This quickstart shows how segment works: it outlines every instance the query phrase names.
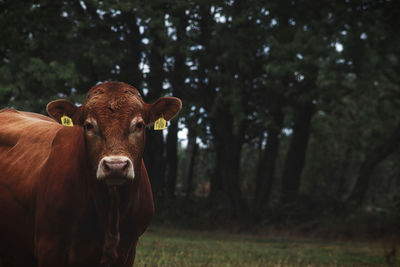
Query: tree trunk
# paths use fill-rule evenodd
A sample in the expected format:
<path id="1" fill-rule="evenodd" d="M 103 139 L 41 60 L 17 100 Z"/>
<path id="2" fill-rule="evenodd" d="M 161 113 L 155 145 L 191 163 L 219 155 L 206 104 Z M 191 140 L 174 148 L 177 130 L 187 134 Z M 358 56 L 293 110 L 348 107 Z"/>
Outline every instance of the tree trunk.
<path id="1" fill-rule="evenodd" d="M 241 149 L 241 145 L 236 144 L 234 148 L 230 146 L 225 144 L 223 157 L 224 157 L 222 168 L 223 172 L 224 193 L 228 196 L 229 202 L 228 210 L 231 217 L 235 219 L 239 219 L 243 215 L 245 211 L 245 207 L 241 192 L 240 185 L 240 169 Z"/>
<path id="2" fill-rule="evenodd" d="M 178 121 L 173 119 L 168 127 L 167 144 L 166 159 L 167 169 L 166 184 L 166 192 L 169 197 L 175 197 L 175 192 L 177 176 L 178 157 L 177 152 L 178 141 L 177 137 L 178 127 Z"/>
<path id="3" fill-rule="evenodd" d="M 347 201 L 348 204 L 352 204 L 357 205 L 361 204 L 365 199 L 366 193 L 369 187 L 371 175 L 375 167 L 388 156 L 392 153 L 397 150 L 400 144 L 400 124 L 394 130 L 389 138 L 385 140 L 379 145 L 372 149 L 370 153 L 366 156 L 360 167 L 358 177 L 354 187 Z"/>
<path id="4" fill-rule="evenodd" d="M 144 154 L 144 158 L 146 165 L 151 184 L 154 197 L 156 199 L 161 195 L 165 187 L 165 170 L 164 143 L 162 131 L 155 131 L 152 129 L 148 129 L 146 135 L 146 144 Z"/>
<path id="5" fill-rule="evenodd" d="M 241 194 L 239 180 L 240 182 L 240 151 L 227 144 L 221 144 L 216 149 L 216 157 L 215 176 L 211 180 L 211 192 L 210 196 L 214 201 L 223 202 L 221 203 L 226 209 L 228 215 L 233 219 L 237 219 L 244 212 L 244 203 Z"/>
<path id="6" fill-rule="evenodd" d="M 346 149 L 345 156 L 340 168 L 340 172 L 338 178 L 338 184 L 336 192 L 336 198 L 340 200 L 343 200 L 343 197 L 346 193 L 346 174 L 348 169 L 350 165 L 350 160 L 352 150 L 351 146 L 348 146 Z"/>
<path id="7" fill-rule="evenodd" d="M 155 131 L 151 129 L 147 131 L 145 155 L 144 156 L 146 163 L 150 180 L 151 182 L 153 193 L 155 200 L 161 195 L 165 188 L 165 163 L 164 140 L 162 131 Z M 164 87 L 162 87 L 165 76 L 164 69 L 163 71 L 164 58 L 161 54 L 160 49 L 164 46 L 161 40 L 161 36 L 158 35 L 160 31 L 164 26 L 163 25 L 154 25 L 149 31 L 152 38 L 152 43 L 149 55 L 148 54 L 150 68 L 150 72 L 147 78 L 148 85 L 150 90 L 145 100 L 149 102 L 154 101 L 161 96 Z"/>
<path id="8" fill-rule="evenodd" d="M 255 213 L 257 217 L 262 214 L 264 208 L 268 203 L 272 189 L 275 177 L 275 173 L 276 161 L 278 156 L 280 140 L 279 137 L 282 130 L 283 120 L 284 117 L 280 105 L 273 114 L 274 117 L 272 125 L 267 129 L 267 143 L 260 160 L 259 161 L 257 169 L 255 197 L 253 208 Z"/>
<path id="9" fill-rule="evenodd" d="M 185 90 L 185 79 L 187 71 L 187 67 L 184 62 L 186 58 L 182 48 L 185 45 L 184 40 L 186 37 L 186 29 L 187 21 L 183 8 L 172 15 L 176 18 L 173 20 L 177 31 L 177 40 L 170 46 L 173 48 L 172 53 L 174 60 L 174 67 L 168 74 L 168 79 L 171 85 L 171 88 L 174 96 L 178 97 L 182 97 Z M 176 118 L 170 122 L 168 129 L 167 142 L 167 167 L 166 192 L 169 197 L 174 197 L 175 195 L 176 182 L 177 178 L 178 158 L 178 140 L 177 136 L 178 130 L 178 122 Z"/>
<path id="10" fill-rule="evenodd" d="M 222 168 L 219 166 L 222 166 L 221 160 L 223 159 L 222 153 L 223 149 L 222 145 L 216 144 L 214 144 L 215 148 L 214 148 L 216 153 L 215 158 L 214 168 L 212 176 L 210 178 L 210 193 L 209 197 L 212 199 L 216 199 L 218 195 L 220 195 L 223 190 L 222 172 Z"/>
<path id="11" fill-rule="evenodd" d="M 120 69 L 119 79 L 125 82 L 141 89 L 143 78 L 142 73 L 139 68 L 139 66 L 141 59 L 141 55 L 143 52 L 143 46 L 141 42 L 142 37 L 140 33 L 139 28 L 137 24 L 137 17 L 131 12 L 122 12 L 121 16 L 126 24 L 127 29 L 129 33 L 126 34 L 126 41 L 127 47 L 126 56 L 124 57 L 124 61 L 121 62 Z"/>
<path id="12" fill-rule="evenodd" d="M 309 103 L 297 109 L 294 118 L 294 123 L 292 137 L 289 149 L 287 153 L 284 165 L 282 181 L 282 203 L 289 203 L 295 201 L 297 197 L 299 189 L 301 176 L 305 163 L 306 152 L 309 139 L 312 118 L 315 112 L 315 108 L 313 104 Z"/>
<path id="13" fill-rule="evenodd" d="M 188 140 L 188 145 L 186 151 L 185 163 L 184 172 L 184 180 L 186 184 L 185 190 L 187 195 L 185 196 L 190 197 L 193 191 L 193 172 L 195 163 L 195 159 L 197 154 L 198 148 L 198 146 L 196 142 L 197 135 L 195 131 L 193 129 L 189 129 Z"/>
<path id="14" fill-rule="evenodd" d="M 235 131 L 234 129 L 233 118 L 229 111 L 227 113 L 225 108 L 220 108 L 216 115 L 212 124 L 212 129 L 216 151 L 216 160 L 214 176 L 211 180 L 211 192 L 210 197 L 217 201 L 224 201 L 223 205 L 227 210 L 228 215 L 233 219 L 239 219 L 246 209 L 241 193 L 240 186 L 240 167 L 241 151 L 244 138 L 244 127 L 238 127 L 239 130 Z M 222 195 L 222 199 L 218 197 Z"/>

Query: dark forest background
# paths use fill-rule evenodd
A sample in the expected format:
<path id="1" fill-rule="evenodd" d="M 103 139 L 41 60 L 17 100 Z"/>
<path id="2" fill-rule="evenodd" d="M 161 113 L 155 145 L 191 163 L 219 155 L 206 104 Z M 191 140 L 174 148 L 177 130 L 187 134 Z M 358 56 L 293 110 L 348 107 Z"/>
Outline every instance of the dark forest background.
<path id="1" fill-rule="evenodd" d="M 171 0 L 127 1 L 120 0 L 42 1 L 0 0 L 0 106 L 45 113 L 46 103 L 57 98 L 67 98 L 81 104 L 87 91 L 99 81 L 118 80 L 131 84 L 139 89 L 148 103 L 163 95 L 173 95 L 182 99 L 184 105 L 178 119 L 173 120 L 165 132 L 148 130 L 145 158 L 155 197 L 157 221 L 161 223 L 203 228 L 229 226 L 239 230 L 273 226 L 278 228 L 293 227 L 303 232 L 322 228 L 348 234 L 363 231 L 374 233 L 398 233 L 400 218 L 400 38 L 399 32 L 400 2 L 394 0 L 358 1 L 352 0 L 330 1 L 286 0 L 279 1 L 239 0 Z M 177 138 L 180 131 L 187 133 L 186 140 Z"/>

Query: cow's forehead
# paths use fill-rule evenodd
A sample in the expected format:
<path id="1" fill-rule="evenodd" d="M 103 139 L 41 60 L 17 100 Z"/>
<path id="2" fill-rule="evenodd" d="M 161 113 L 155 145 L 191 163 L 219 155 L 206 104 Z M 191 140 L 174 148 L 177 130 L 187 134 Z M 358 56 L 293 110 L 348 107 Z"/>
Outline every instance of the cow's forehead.
<path id="1" fill-rule="evenodd" d="M 88 94 L 84 105 L 87 113 L 107 114 L 108 113 L 122 113 L 126 114 L 141 113 L 144 107 L 144 103 L 137 89 L 127 84 L 120 82 L 106 82 L 95 86 L 90 90 Z"/>
<path id="2" fill-rule="evenodd" d="M 122 82 L 104 82 L 99 84 L 98 84 L 90 89 L 87 96 L 87 100 L 97 95 L 106 94 L 118 94 L 129 93 L 133 95 L 141 97 L 137 89 L 130 85 Z"/>

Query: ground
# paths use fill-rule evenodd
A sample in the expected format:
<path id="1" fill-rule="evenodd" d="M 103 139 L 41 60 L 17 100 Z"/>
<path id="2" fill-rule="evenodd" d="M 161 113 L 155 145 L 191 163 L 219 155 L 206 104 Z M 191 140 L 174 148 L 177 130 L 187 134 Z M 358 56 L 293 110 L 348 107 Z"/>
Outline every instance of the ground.
<path id="1" fill-rule="evenodd" d="M 322 240 L 304 237 L 288 236 L 278 238 L 270 235 L 240 234 L 232 234 L 222 231 L 214 231 L 214 232 L 182 230 L 158 227 L 151 227 L 140 239 L 137 252 L 135 266 L 400 266 L 400 258 L 392 249 L 399 249 L 399 244 L 387 241 L 361 241 L 357 242 L 346 240 Z"/>

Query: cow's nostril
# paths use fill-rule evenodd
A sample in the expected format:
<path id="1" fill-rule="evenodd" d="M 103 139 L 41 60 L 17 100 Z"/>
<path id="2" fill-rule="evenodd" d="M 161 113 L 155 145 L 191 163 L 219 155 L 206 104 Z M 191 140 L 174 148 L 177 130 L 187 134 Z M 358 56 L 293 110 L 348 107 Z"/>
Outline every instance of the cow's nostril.
<path id="1" fill-rule="evenodd" d="M 111 170 L 106 161 L 103 161 L 103 165 L 104 169 L 106 172 L 110 172 Z"/>
<path id="2" fill-rule="evenodd" d="M 123 167 L 123 171 L 126 171 L 127 167 L 128 169 L 129 164 L 129 163 L 130 162 L 126 161 Z"/>

